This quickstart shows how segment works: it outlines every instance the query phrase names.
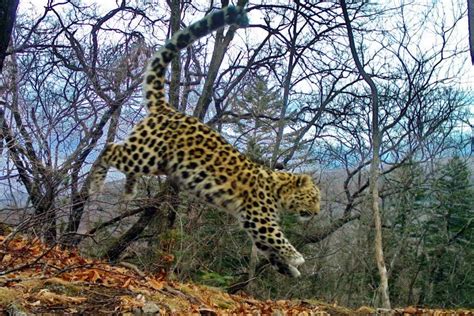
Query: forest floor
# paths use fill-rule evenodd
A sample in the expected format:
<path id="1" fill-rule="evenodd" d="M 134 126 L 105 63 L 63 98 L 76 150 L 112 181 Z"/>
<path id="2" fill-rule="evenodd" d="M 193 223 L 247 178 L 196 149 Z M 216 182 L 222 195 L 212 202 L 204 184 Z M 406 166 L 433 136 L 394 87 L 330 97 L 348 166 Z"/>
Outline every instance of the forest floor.
<path id="1" fill-rule="evenodd" d="M 437 310 L 411 307 L 396 309 L 389 312 L 368 307 L 361 307 L 355 310 L 311 300 L 293 300 L 261 301 L 245 295 L 230 295 L 219 289 L 195 284 L 174 282 L 166 279 L 165 273 L 147 274 L 128 264 L 113 265 L 97 260 L 84 258 L 75 251 L 61 249 L 59 246 L 49 247 L 38 240 L 17 235 L 12 238 L 0 234 L 0 315 L 59 314 L 73 315 L 78 314 L 105 315 L 117 314 L 124 315 L 372 315 L 376 314 L 397 315 L 474 315 L 474 310 Z"/>

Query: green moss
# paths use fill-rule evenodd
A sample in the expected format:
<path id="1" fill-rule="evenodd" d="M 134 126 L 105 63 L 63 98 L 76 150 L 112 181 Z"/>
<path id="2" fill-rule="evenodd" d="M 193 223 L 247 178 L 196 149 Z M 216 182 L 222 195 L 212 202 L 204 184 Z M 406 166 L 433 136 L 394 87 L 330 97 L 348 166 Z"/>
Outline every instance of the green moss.
<path id="1" fill-rule="evenodd" d="M 56 278 L 51 278 L 37 284 L 32 287 L 32 292 L 36 292 L 42 289 L 48 289 L 49 291 L 57 294 L 61 294 L 69 296 L 77 296 L 83 292 L 80 287 L 76 286 L 69 282 Z"/>

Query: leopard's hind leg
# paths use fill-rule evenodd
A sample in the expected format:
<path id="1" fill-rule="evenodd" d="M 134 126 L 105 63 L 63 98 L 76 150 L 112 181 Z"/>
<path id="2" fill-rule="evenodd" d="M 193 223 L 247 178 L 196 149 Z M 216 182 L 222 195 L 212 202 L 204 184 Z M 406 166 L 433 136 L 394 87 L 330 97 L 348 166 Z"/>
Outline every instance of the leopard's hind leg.
<path id="1" fill-rule="evenodd" d="M 111 166 L 117 167 L 117 161 L 121 155 L 121 145 L 112 143 L 108 143 L 93 166 L 91 172 L 92 172 L 89 189 L 89 193 L 90 195 L 98 193 L 102 191 L 105 179 L 108 171 Z"/>
<path id="2" fill-rule="evenodd" d="M 126 175 L 126 181 L 124 187 L 124 191 L 123 200 L 126 201 L 130 201 L 136 196 L 137 190 L 138 177 L 134 174 L 130 173 Z"/>
<path id="3" fill-rule="evenodd" d="M 127 156 L 123 145 L 110 143 L 105 148 L 97 162 L 93 167 L 93 173 L 89 193 L 92 194 L 101 192 L 108 171 L 110 167 L 114 167 L 126 175 L 123 200 L 128 201 L 132 200 L 136 194 L 136 190 L 138 179 L 138 177 L 136 173 L 130 170 L 131 168 L 125 164 L 123 158 Z M 133 161 L 129 159 L 124 160 L 128 162 Z"/>
<path id="4" fill-rule="evenodd" d="M 89 194 L 91 195 L 102 192 L 104 182 L 108 171 L 110 167 L 109 161 L 115 144 L 108 144 L 104 149 L 91 169 L 92 174 L 90 175 L 90 179 Z"/>

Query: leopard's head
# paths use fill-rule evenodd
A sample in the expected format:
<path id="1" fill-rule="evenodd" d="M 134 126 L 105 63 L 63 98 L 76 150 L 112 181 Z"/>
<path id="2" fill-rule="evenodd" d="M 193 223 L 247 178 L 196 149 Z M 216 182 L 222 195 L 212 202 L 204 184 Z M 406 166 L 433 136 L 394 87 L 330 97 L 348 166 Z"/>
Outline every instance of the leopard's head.
<path id="1" fill-rule="evenodd" d="M 309 220 L 320 212 L 320 190 L 314 182 L 311 176 L 304 174 L 286 174 L 290 175 L 290 179 L 280 191 L 281 206 L 289 212 L 297 213 L 301 221 Z"/>

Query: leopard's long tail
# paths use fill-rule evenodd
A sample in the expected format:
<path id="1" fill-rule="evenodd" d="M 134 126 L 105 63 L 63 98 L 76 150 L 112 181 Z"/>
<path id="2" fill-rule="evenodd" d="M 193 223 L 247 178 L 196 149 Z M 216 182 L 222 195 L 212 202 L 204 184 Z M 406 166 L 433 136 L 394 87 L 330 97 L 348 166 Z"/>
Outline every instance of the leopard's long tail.
<path id="1" fill-rule="evenodd" d="M 157 111 L 168 105 L 165 98 L 164 84 L 166 72 L 166 68 L 173 58 L 177 56 L 180 50 L 190 45 L 196 40 L 226 25 L 248 26 L 248 20 L 245 8 L 233 6 L 229 6 L 221 10 L 209 14 L 199 21 L 176 33 L 154 54 L 147 67 L 143 83 L 145 98 L 149 112 Z"/>

